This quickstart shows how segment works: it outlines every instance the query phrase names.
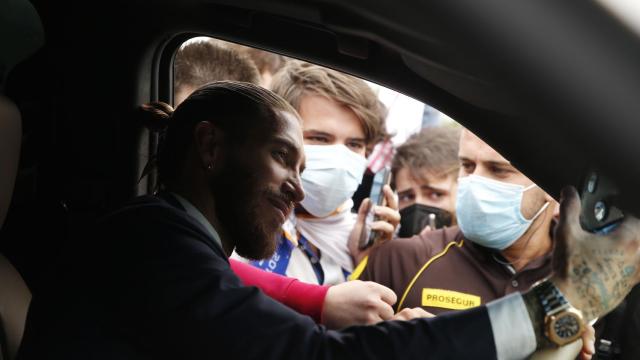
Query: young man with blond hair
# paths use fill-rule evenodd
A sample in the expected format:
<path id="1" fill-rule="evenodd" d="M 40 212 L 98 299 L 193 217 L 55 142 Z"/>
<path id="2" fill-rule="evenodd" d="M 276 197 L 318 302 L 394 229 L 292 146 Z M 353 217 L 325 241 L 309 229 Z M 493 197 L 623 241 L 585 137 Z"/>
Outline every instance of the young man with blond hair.
<path id="1" fill-rule="evenodd" d="M 298 112 L 302 121 L 306 167 L 301 176 L 305 195 L 285 224 L 276 252 L 270 259 L 251 262 L 255 266 L 312 283 L 329 284 L 344 282 L 353 269 L 353 259 L 348 247 L 349 237 L 359 237 L 363 224 L 357 224 L 358 217 L 352 213 L 353 202 L 351 198 L 361 182 L 366 166 L 366 157 L 376 144 L 388 137 L 385 126 L 386 110 L 373 91 L 363 80 L 315 65 L 297 61 L 291 61 L 275 75 L 271 90 L 287 100 Z M 389 186 L 384 191 L 389 206 L 375 206 L 373 210 L 381 220 L 371 223 L 371 229 L 381 232 L 385 238 L 391 238 L 400 220 L 396 201 Z M 371 205 L 367 200 L 361 204 L 362 212 Z"/>

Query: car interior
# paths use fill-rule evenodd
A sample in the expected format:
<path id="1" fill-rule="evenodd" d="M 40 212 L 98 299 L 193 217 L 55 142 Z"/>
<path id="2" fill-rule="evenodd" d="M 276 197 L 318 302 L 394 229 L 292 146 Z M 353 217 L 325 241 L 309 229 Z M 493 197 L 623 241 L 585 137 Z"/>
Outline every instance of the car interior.
<path id="1" fill-rule="evenodd" d="M 566 184 L 580 188 L 593 168 L 610 179 L 616 191 L 606 200 L 625 214 L 640 215 L 639 191 L 640 167 L 633 165 L 640 154 L 637 116 L 640 112 L 640 43 L 636 26 L 640 17 L 629 13 L 624 19 L 604 1 L 561 2 L 545 1 L 518 2 L 458 0 L 449 2 L 333 0 L 290 1 L 284 0 L 185 0 L 83 2 L 77 1 L 10 0 L 0 6 L 0 94 L 4 95 L 0 102 L 0 216 L 0 226 L 0 360 L 15 358 L 32 294 L 37 296 L 64 243 L 98 217 L 132 197 L 150 192 L 155 185 L 152 176 L 139 180 L 151 153 L 157 145 L 157 137 L 135 121 L 136 106 L 151 101 L 173 102 L 173 59 L 180 44 L 195 36 L 209 36 L 282 54 L 346 72 L 413 97 L 449 115 L 506 156 L 529 177 L 555 197 Z"/>

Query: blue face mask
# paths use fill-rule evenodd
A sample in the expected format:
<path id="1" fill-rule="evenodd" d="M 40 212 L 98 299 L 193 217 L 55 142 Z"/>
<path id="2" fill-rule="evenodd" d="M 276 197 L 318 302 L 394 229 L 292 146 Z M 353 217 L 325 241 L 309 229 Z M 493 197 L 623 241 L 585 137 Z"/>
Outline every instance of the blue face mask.
<path id="1" fill-rule="evenodd" d="M 535 219 L 545 210 L 549 203 L 545 203 L 532 219 L 526 219 L 521 212 L 521 205 L 524 192 L 537 186 L 533 184 L 528 187 L 498 181 L 475 175 L 458 178 L 457 200 L 456 204 L 457 222 L 465 238 L 487 248 L 503 250 L 510 246 L 525 233 Z"/>
<path id="2" fill-rule="evenodd" d="M 311 214 L 317 217 L 325 217 L 329 215 L 352 197 L 361 182 L 366 166 L 366 160 L 364 156 L 355 153 L 343 145 L 305 145 L 304 149 L 306 160 L 306 169 L 301 173 L 302 186 L 306 195 L 300 204 Z"/>

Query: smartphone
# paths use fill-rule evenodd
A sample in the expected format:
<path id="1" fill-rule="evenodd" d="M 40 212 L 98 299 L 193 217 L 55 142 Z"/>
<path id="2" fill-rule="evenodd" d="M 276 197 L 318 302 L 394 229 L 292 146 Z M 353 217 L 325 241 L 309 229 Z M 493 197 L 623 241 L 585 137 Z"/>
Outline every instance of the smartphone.
<path id="1" fill-rule="evenodd" d="M 379 219 L 374 215 L 374 206 L 385 206 L 386 204 L 385 198 L 383 190 L 384 186 L 390 183 L 391 176 L 391 172 L 389 168 L 385 167 L 376 173 L 373 178 L 370 194 L 371 205 L 369 209 L 361 238 L 360 248 L 366 248 L 372 246 L 377 240 L 380 235 L 378 232 L 372 230 L 368 232 L 369 227 L 367 225 Z"/>
<path id="2" fill-rule="evenodd" d="M 580 221 L 583 228 L 587 231 L 600 234 L 606 234 L 614 230 L 624 218 L 622 210 L 617 207 L 618 190 L 614 182 L 596 170 L 590 170 L 584 180 L 581 196 L 582 209 L 580 217 Z"/>

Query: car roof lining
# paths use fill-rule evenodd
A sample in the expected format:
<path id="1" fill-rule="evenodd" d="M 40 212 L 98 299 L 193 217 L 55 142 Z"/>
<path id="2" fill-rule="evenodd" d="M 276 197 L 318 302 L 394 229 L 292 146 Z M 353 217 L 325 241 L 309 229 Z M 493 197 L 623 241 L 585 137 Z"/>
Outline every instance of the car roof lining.
<path id="1" fill-rule="evenodd" d="M 640 169 L 627 169 L 618 159 L 640 157 L 640 147 L 631 132 L 640 102 L 628 100 L 640 92 L 639 49 L 636 36 L 604 15 L 604 10 L 589 2 L 568 5 L 560 2 L 506 3 L 501 0 L 441 2 L 408 1 L 403 8 L 395 2 L 343 1 L 332 0 L 293 2 L 282 0 L 159 0 L 152 4 L 142 0 L 117 0 L 97 4 L 81 18 L 71 16 L 89 8 L 89 4 L 74 0 L 64 0 L 52 7 L 45 1 L 33 0 L 45 24 L 48 45 L 45 53 L 54 74 L 64 74 L 64 94 L 75 103 L 57 105 L 66 116 L 66 129 L 73 144 L 63 146 L 84 148 L 94 146 L 104 147 L 97 156 L 70 151 L 69 164 L 82 164 L 87 173 L 114 175 L 124 166 L 110 158 L 112 151 L 125 151 L 116 141 L 136 135 L 125 135 L 128 108 L 150 100 L 170 101 L 171 80 L 158 72 L 167 70 L 176 47 L 176 37 L 186 34 L 203 34 L 252 46 L 313 62 L 352 74 L 393 89 L 424 102 L 447 114 L 482 137 L 552 195 L 557 195 L 564 184 L 578 185 L 590 164 L 597 164 L 606 169 L 630 197 L 638 196 L 635 184 L 640 178 Z M 94 96 L 111 97 L 113 105 L 103 113 L 92 115 L 104 125 L 99 134 L 85 120 Z M 133 172 L 116 181 L 112 191 L 125 193 L 139 175 Z M 13 83 L 22 90 L 40 81 L 23 70 Z M 562 48 L 570 40 L 584 53 L 602 54 L 572 62 L 571 49 Z M 73 91 L 86 85 L 87 73 L 102 85 L 91 93 Z M 613 92 L 596 99 L 598 80 Z M 580 78 L 590 67 L 607 71 L 592 73 L 593 78 Z M 567 63 L 576 66 L 563 73 L 552 73 Z M 544 32 L 535 26 L 535 19 L 544 19 Z M 603 131 L 601 125 L 607 114 L 612 115 Z M 596 145 L 601 141 L 609 141 L 604 151 Z M 83 43 L 83 48 L 68 47 L 68 43 Z M 594 39 L 576 37 L 583 32 Z M 114 52 L 114 56 L 104 56 L 105 51 Z M 556 31 L 563 36 L 548 36 Z M 581 109 L 580 101 L 587 102 Z"/>

